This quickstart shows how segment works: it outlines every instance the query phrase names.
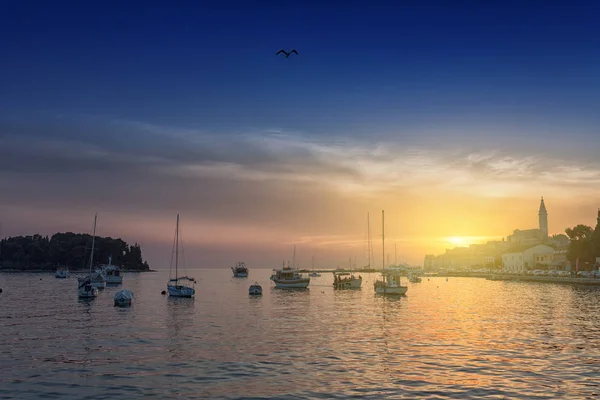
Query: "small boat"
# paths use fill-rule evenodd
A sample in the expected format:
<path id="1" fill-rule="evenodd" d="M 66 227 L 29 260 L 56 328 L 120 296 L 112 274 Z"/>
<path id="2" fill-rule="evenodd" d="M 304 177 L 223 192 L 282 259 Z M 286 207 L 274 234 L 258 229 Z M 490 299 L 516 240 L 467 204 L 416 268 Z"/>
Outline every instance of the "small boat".
<path id="1" fill-rule="evenodd" d="M 377 294 L 392 295 L 403 295 L 407 292 L 408 288 L 407 286 L 402 286 L 400 280 L 400 271 L 392 269 L 388 269 L 386 270 L 382 270 L 381 274 L 383 279 L 374 281 L 374 289 Z"/>
<path id="2" fill-rule="evenodd" d="M 357 289 L 361 288 L 362 281 L 362 277 L 359 275 L 357 278 L 353 273 L 345 272 L 339 272 L 333 271 L 334 278 L 333 287 L 336 289 Z"/>
<path id="3" fill-rule="evenodd" d="M 244 262 L 237 262 L 235 266 L 231 267 L 233 274 L 234 277 L 248 277 L 248 269 L 245 264 Z"/>
<path id="4" fill-rule="evenodd" d="M 313 272 L 310 272 L 309 275 L 311 277 L 320 277 L 321 275 L 320 273 L 314 272 L 314 255 L 312 258 L 312 268 Z"/>
<path id="5" fill-rule="evenodd" d="M 127 290 L 121 290 L 116 293 L 115 292 L 114 301 L 114 306 L 123 307 L 131 306 L 133 298 L 133 294 L 131 291 Z"/>
<path id="6" fill-rule="evenodd" d="M 408 276 L 408 280 L 412 283 L 418 283 L 422 282 L 422 278 L 415 274 L 411 273 L 409 273 Z"/>
<path id="7" fill-rule="evenodd" d="M 381 272 L 382 279 L 374 281 L 374 289 L 377 294 L 390 295 L 403 295 L 407 292 L 408 288 L 407 286 L 402 286 L 400 279 L 400 269 L 395 268 L 386 270 L 385 265 Z M 385 254 L 385 245 L 384 212 L 382 209 L 382 245 L 383 249 L 382 254 Z"/>
<path id="8" fill-rule="evenodd" d="M 295 246 L 294 249 L 294 255 L 293 262 L 291 266 L 289 265 L 286 267 L 284 262 L 281 269 L 272 269 L 275 273 L 271 275 L 270 279 L 274 282 L 277 288 L 307 288 L 310 282 L 310 277 L 306 278 L 301 275 L 295 268 L 293 264 L 295 263 Z"/>
<path id="9" fill-rule="evenodd" d="M 91 285 L 98 289 L 104 289 L 106 286 L 106 280 L 102 271 L 103 270 L 95 270 L 91 275 Z"/>
<path id="10" fill-rule="evenodd" d="M 280 269 L 272 269 L 275 273 L 271 275 L 270 279 L 274 282 L 276 287 L 281 288 L 307 288 L 310 282 L 310 278 L 305 278 L 292 266 L 288 265 L 287 267 L 285 266 Z"/>
<path id="11" fill-rule="evenodd" d="M 62 267 L 58 267 L 55 273 L 55 277 L 60 279 L 64 279 L 69 277 L 69 272 L 68 268 Z"/>
<path id="12" fill-rule="evenodd" d="M 94 220 L 91 252 L 90 259 L 89 275 L 82 278 L 80 276 L 78 279 L 78 294 L 79 298 L 94 298 L 98 296 L 98 291 L 96 287 L 92 283 L 92 270 L 95 241 L 96 224 L 97 220 L 97 213 Z"/>
<path id="13" fill-rule="evenodd" d="M 102 265 L 100 268 L 106 282 L 106 284 L 111 285 L 122 284 L 123 280 L 123 276 L 121 274 L 121 270 L 119 266 L 112 264 L 112 256 L 109 256 L 108 264 Z"/>
<path id="14" fill-rule="evenodd" d="M 82 278 L 78 278 L 78 298 L 93 298 L 97 297 L 98 293 L 97 289 L 91 285 L 91 281 L 89 276 Z"/>
<path id="15" fill-rule="evenodd" d="M 175 236 L 175 277 L 168 280 L 167 289 L 169 296 L 176 297 L 193 297 L 195 294 L 195 286 L 196 280 L 192 277 L 182 276 L 181 278 L 178 274 L 179 245 L 179 214 L 177 214 L 176 231 Z M 170 275 L 172 268 L 172 262 L 171 264 Z"/>
<path id="16" fill-rule="evenodd" d="M 262 287 L 256 282 L 250 286 L 249 289 L 249 295 L 262 295 Z"/>

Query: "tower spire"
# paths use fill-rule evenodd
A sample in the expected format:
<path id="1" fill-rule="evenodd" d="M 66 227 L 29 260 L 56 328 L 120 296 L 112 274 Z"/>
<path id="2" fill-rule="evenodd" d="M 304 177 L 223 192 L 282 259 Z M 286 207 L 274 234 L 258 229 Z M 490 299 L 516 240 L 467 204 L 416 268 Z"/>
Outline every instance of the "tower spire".
<path id="1" fill-rule="evenodd" d="M 542 240 L 546 240 L 548 237 L 548 213 L 546 209 L 544 201 L 543 196 L 541 198 L 538 216 L 539 216 L 539 229 L 541 233 L 541 236 Z"/>

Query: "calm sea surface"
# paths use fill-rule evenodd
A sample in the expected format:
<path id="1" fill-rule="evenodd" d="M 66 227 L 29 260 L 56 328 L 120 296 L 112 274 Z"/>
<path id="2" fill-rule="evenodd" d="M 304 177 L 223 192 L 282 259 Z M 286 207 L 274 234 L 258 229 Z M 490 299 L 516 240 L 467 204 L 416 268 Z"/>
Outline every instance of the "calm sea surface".
<path id="1" fill-rule="evenodd" d="M 134 291 L 134 305 L 126 310 L 113 307 L 113 295 L 121 287 L 104 289 L 93 301 L 77 300 L 76 279 L 59 280 L 48 274 L 0 274 L 0 398 L 120 399 L 139 398 L 327 398 L 503 397 L 520 398 L 594 397 L 600 395 L 600 289 L 545 284 L 500 282 L 474 278 L 431 278 L 410 286 L 406 297 L 392 299 L 374 295 L 372 284 L 375 275 L 363 274 L 363 289 L 356 291 L 333 291 L 331 274 L 312 279 L 308 291 L 275 290 L 268 279 L 271 271 L 250 269 L 250 278 L 232 278 L 229 270 L 187 270 L 199 279 L 196 299 L 174 299 L 162 295 L 169 272 L 126 274 L 122 287 Z M 263 298 L 248 298 L 248 286 L 256 280 L 264 287 Z"/>

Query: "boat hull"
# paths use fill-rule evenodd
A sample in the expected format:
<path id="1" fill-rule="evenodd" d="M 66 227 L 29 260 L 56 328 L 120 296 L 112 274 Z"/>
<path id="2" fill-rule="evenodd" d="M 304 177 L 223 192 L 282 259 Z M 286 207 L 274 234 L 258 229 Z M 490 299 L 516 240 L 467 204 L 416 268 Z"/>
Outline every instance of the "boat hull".
<path id="1" fill-rule="evenodd" d="M 127 290 L 122 290 L 118 292 L 117 292 L 114 297 L 114 306 L 121 307 L 126 307 L 131 306 L 133 297 L 133 293 Z"/>
<path id="2" fill-rule="evenodd" d="M 243 278 L 248 277 L 248 272 L 235 272 L 234 270 L 233 275 L 235 277 Z"/>
<path id="3" fill-rule="evenodd" d="M 407 292 L 408 288 L 409 287 L 401 286 L 396 286 L 388 287 L 381 285 L 376 285 L 375 287 L 375 291 L 377 294 L 392 295 L 403 295 Z"/>
<path id="4" fill-rule="evenodd" d="M 351 279 L 353 280 L 338 282 L 334 282 L 333 286 L 334 286 L 335 289 L 359 289 L 361 288 L 362 280 L 360 279 Z"/>
<path id="5" fill-rule="evenodd" d="M 277 288 L 305 288 L 309 287 L 310 279 L 304 279 L 306 278 L 291 280 L 282 280 L 275 278 L 272 279 Z"/>
<path id="6" fill-rule="evenodd" d="M 190 287 L 184 286 L 179 285 L 179 286 L 168 285 L 168 288 L 167 286 L 169 296 L 176 297 L 193 297 L 195 294 L 195 289 Z"/>
<path id="7" fill-rule="evenodd" d="M 106 286 L 106 282 L 104 281 L 94 281 L 90 284 L 93 285 L 91 286 L 97 289 L 104 289 Z"/>
<path id="8" fill-rule="evenodd" d="M 123 277 L 121 276 L 107 276 L 105 277 L 106 281 L 106 284 L 111 285 L 115 285 L 122 284 L 123 280 Z"/>
<path id="9" fill-rule="evenodd" d="M 250 287 L 249 291 L 249 295 L 262 295 L 262 288 L 258 287 L 259 288 L 254 287 Z"/>
<path id="10" fill-rule="evenodd" d="M 69 274 L 69 272 L 67 271 L 56 271 L 55 274 L 55 278 L 61 279 L 65 279 L 68 278 Z"/>

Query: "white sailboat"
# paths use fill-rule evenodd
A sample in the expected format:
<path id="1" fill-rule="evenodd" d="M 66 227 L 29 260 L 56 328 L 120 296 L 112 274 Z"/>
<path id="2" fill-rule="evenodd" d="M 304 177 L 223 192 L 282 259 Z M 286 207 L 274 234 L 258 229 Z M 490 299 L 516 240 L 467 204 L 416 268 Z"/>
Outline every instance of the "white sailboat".
<path id="1" fill-rule="evenodd" d="M 97 215 L 96 213 L 94 220 L 93 233 L 91 254 L 90 258 L 90 262 L 89 275 L 82 278 L 78 278 L 78 296 L 81 298 L 94 298 L 98 296 L 98 291 L 92 284 L 92 271 L 94 250 Z"/>
<path id="2" fill-rule="evenodd" d="M 178 274 L 179 248 L 179 214 L 177 214 L 176 228 L 174 249 L 175 257 L 175 277 L 171 279 L 172 263 L 171 261 L 170 278 L 167 287 L 169 296 L 178 297 L 193 297 L 195 294 L 195 285 L 196 281 L 193 277 L 181 276 L 181 278 Z"/>
<path id="3" fill-rule="evenodd" d="M 409 287 L 405 286 L 402 286 L 400 279 L 400 269 L 386 269 L 384 261 L 382 261 L 383 268 L 381 272 L 382 279 L 374 281 L 374 289 L 377 294 L 390 295 L 402 295 L 406 293 Z M 382 245 L 383 255 L 382 260 L 385 260 L 385 239 L 384 216 L 384 212 L 382 209 Z"/>

